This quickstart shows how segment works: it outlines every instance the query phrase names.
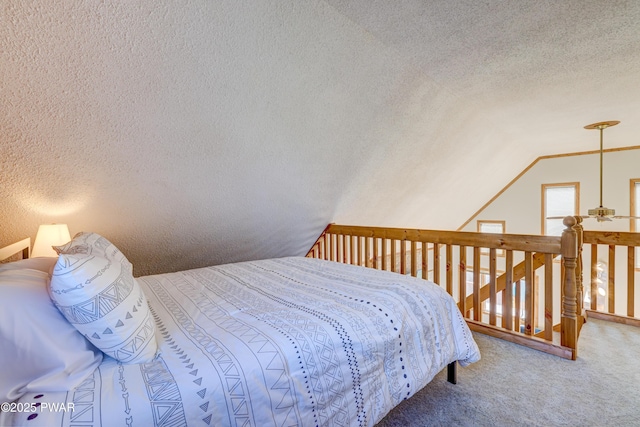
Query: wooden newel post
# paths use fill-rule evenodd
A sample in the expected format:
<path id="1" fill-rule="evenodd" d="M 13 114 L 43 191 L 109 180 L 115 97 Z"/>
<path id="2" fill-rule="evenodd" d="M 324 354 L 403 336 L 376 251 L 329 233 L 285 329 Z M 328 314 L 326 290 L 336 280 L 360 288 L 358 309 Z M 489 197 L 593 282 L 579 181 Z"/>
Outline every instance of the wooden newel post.
<path id="1" fill-rule="evenodd" d="M 583 234 L 583 228 L 582 223 L 584 219 L 580 216 L 576 216 L 577 224 L 573 227 L 577 234 L 577 246 L 578 250 L 577 254 L 576 277 L 577 288 L 576 298 L 578 322 L 578 337 L 579 337 L 582 326 L 586 321 L 584 307 L 584 293 L 583 270 L 584 266 L 583 261 L 583 245 L 584 241 Z"/>
<path id="2" fill-rule="evenodd" d="M 577 359 L 578 319 L 576 267 L 578 255 L 578 240 L 577 233 L 574 227 L 579 222 L 574 216 L 568 216 L 564 218 L 563 223 L 566 227 L 562 234 L 561 241 L 561 247 L 565 273 L 562 293 L 561 324 L 561 345 L 573 349 L 573 359 Z"/>

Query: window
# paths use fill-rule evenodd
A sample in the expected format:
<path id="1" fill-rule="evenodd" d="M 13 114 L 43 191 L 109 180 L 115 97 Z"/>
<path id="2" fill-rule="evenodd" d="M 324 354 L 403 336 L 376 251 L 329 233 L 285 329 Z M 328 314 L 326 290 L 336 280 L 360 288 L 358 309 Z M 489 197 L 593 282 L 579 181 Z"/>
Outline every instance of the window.
<path id="1" fill-rule="evenodd" d="M 563 217 L 570 215 L 577 215 L 579 211 L 579 183 L 546 184 L 542 184 L 542 235 L 561 235 L 564 228 L 563 221 Z"/>
<path id="2" fill-rule="evenodd" d="M 484 233 L 505 233 L 506 223 L 504 220 L 477 220 L 477 231 Z M 497 256 L 504 256 L 505 251 L 500 248 L 497 252 Z M 489 249 L 481 249 L 481 254 L 485 255 L 489 254 Z"/>
<path id="3" fill-rule="evenodd" d="M 477 231 L 485 233 L 505 233 L 505 221 L 493 220 L 477 220 Z"/>

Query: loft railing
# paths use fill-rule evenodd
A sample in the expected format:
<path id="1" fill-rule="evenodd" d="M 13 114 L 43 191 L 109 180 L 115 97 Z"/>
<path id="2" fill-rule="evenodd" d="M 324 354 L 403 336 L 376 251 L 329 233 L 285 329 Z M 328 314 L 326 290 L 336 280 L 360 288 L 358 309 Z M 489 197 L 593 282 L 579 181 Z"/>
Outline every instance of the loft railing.
<path id="1" fill-rule="evenodd" d="M 581 233 L 580 218 L 567 217 L 564 222 L 566 227 L 561 237 L 553 236 L 501 234 L 353 226 L 329 224 L 306 256 L 414 276 L 439 284 L 456 300 L 471 329 L 570 359 L 577 358 L 577 342 L 581 326 L 584 321 L 582 302 L 583 295 L 578 255 L 578 243 Z"/>
<path id="2" fill-rule="evenodd" d="M 640 275 L 640 263 L 638 257 L 640 253 L 640 233 L 622 232 L 590 231 L 584 230 L 583 258 L 585 262 L 582 274 L 589 279 L 585 281 L 586 291 L 584 305 L 588 310 L 589 317 L 600 318 L 612 321 L 640 326 L 637 305 L 640 295 L 636 290 L 637 279 Z"/>

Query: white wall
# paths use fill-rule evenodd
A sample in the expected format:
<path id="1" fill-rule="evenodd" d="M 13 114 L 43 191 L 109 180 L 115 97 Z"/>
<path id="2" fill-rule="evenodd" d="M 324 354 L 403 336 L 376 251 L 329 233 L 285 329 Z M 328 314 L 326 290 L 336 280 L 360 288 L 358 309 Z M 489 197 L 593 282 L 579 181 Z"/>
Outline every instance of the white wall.
<path id="1" fill-rule="evenodd" d="M 520 178 L 505 189 L 503 193 L 476 215 L 462 230 L 467 231 L 477 231 L 477 220 L 506 220 L 506 233 L 523 234 L 542 234 L 542 184 L 573 182 L 580 182 L 580 214 L 586 215 L 588 209 L 599 207 L 599 153 L 585 154 L 539 159 Z M 616 151 L 605 151 L 603 158 L 603 205 L 615 209 L 617 215 L 630 216 L 630 179 L 640 179 L 640 148 L 636 149 Z M 599 223 L 592 219 L 586 219 L 583 224 L 585 229 L 621 231 L 630 231 L 630 221 L 621 219 Z M 597 145 L 597 132 L 594 132 L 595 144 Z"/>

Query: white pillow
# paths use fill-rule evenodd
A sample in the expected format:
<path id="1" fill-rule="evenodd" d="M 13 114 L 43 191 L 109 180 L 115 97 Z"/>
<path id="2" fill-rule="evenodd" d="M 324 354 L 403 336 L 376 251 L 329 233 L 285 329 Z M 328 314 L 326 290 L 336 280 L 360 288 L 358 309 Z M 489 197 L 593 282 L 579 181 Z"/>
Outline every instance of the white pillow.
<path id="1" fill-rule="evenodd" d="M 8 270 L 21 269 L 32 269 L 42 271 L 47 273 L 50 275 L 57 260 L 57 258 L 53 257 L 37 257 L 33 258 L 29 258 L 7 263 L 0 264 L 0 271 Z"/>
<path id="2" fill-rule="evenodd" d="M 97 255 L 120 263 L 132 272 L 132 265 L 121 251 L 107 239 L 97 233 L 89 232 L 79 232 L 74 236 L 72 240 L 64 245 L 51 247 L 59 254 L 76 254 Z"/>
<path id="3" fill-rule="evenodd" d="M 17 268 L 7 269 L 0 270 L 0 371 L 0 402 L 13 401 L 28 392 L 67 391 L 79 385 L 102 362 L 102 354 L 75 329 L 69 324 L 52 303 L 47 292 L 48 273 L 35 269 Z"/>
<path id="4" fill-rule="evenodd" d="M 131 264 L 122 256 L 117 255 L 116 259 L 95 255 L 99 250 L 89 247 L 87 252 L 74 250 L 77 246 L 72 245 L 67 249 L 74 253 L 66 254 L 61 252 L 53 272 L 49 289 L 51 298 L 65 318 L 92 343 L 106 354 L 124 363 L 146 363 L 154 359 L 158 348 L 155 336 L 155 323 L 151 315 L 145 295 L 132 274 Z M 115 253 L 110 250 L 107 255 Z"/>

